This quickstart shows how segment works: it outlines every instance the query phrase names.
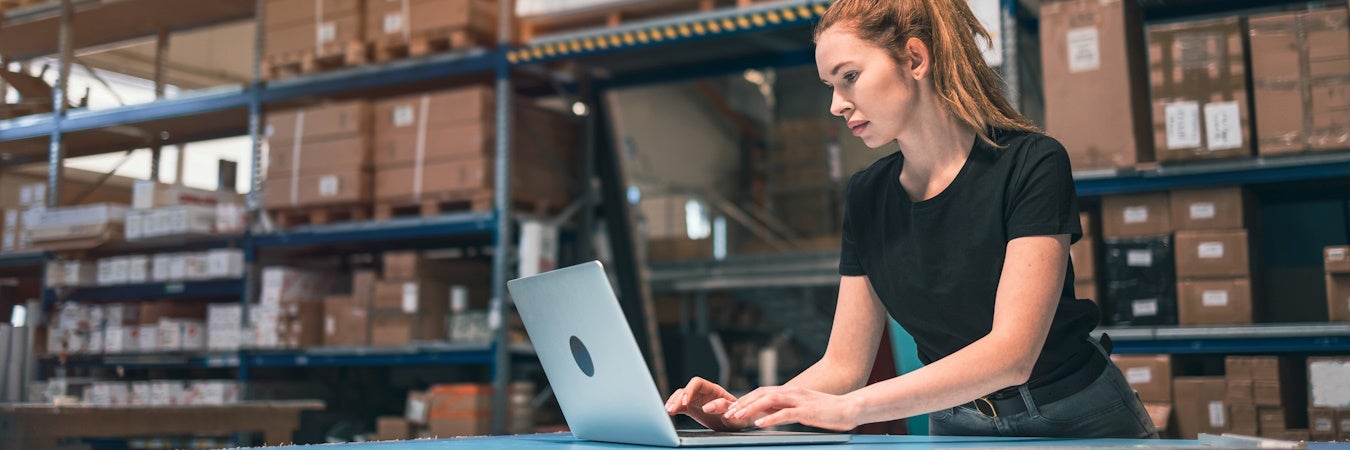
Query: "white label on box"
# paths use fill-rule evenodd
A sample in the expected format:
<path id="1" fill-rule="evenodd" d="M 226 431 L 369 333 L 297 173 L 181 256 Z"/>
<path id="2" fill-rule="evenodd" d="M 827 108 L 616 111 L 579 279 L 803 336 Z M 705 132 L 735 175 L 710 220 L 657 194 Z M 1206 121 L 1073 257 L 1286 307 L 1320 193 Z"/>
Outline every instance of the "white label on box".
<path id="1" fill-rule="evenodd" d="M 1191 101 L 1170 103 L 1165 106 L 1166 147 L 1170 150 L 1185 149 L 1199 147 L 1201 143 L 1199 103 Z"/>
<path id="2" fill-rule="evenodd" d="M 1127 369 L 1126 374 L 1127 382 L 1130 384 L 1149 384 L 1152 380 L 1152 376 L 1151 368 L 1147 367 L 1134 367 Z"/>
<path id="3" fill-rule="evenodd" d="M 467 309 L 468 303 L 468 290 L 467 286 L 461 285 L 456 285 L 451 287 L 450 309 L 452 313 L 458 313 Z"/>
<path id="4" fill-rule="evenodd" d="M 1205 118 L 1208 147 L 1210 151 L 1226 150 L 1241 148 L 1244 140 L 1239 106 L 1236 101 L 1209 103 L 1205 105 Z"/>
<path id="5" fill-rule="evenodd" d="M 1123 213 L 1123 219 L 1125 224 L 1134 224 L 1147 222 L 1149 215 L 1147 206 L 1133 206 L 1131 207 L 1124 208 Z"/>
<path id="6" fill-rule="evenodd" d="M 325 319 L 325 323 L 324 327 L 326 335 L 336 335 L 336 322 L 335 317 L 331 316 L 327 316 Z"/>
<path id="7" fill-rule="evenodd" d="M 383 25 L 384 33 L 389 34 L 403 31 L 404 25 L 404 18 L 402 12 L 396 12 L 392 13 L 389 13 L 384 16 Z"/>
<path id="8" fill-rule="evenodd" d="M 23 185 L 20 189 L 19 201 L 20 205 L 29 205 L 33 203 L 33 194 L 32 185 Z"/>
<path id="9" fill-rule="evenodd" d="M 1192 203 L 1189 209 L 1190 219 L 1194 220 L 1207 219 L 1213 219 L 1216 215 L 1216 208 L 1214 203 L 1210 202 L 1199 202 L 1197 203 Z"/>
<path id="10" fill-rule="evenodd" d="M 5 228 L 13 228 L 17 227 L 18 223 L 18 211 L 13 209 L 5 210 L 4 225 Z"/>
<path id="11" fill-rule="evenodd" d="M 1152 267 L 1153 263 L 1152 252 L 1148 250 L 1127 250 L 1127 265 L 1130 267 Z"/>
<path id="12" fill-rule="evenodd" d="M 400 105 L 394 109 L 392 118 L 394 126 L 399 127 L 404 127 L 412 125 L 415 119 L 415 114 L 412 105 Z"/>
<path id="13" fill-rule="evenodd" d="M 1225 290 L 1207 290 L 1202 293 L 1202 305 L 1205 307 L 1226 307 L 1229 303 L 1229 293 Z"/>
<path id="14" fill-rule="evenodd" d="M 1342 248 L 1327 249 L 1327 259 L 1331 261 L 1342 261 L 1346 260 L 1347 256 L 1346 249 Z"/>
<path id="15" fill-rule="evenodd" d="M 1069 72 L 1074 73 L 1099 70 L 1101 64 L 1099 40 L 1097 27 L 1071 28 L 1067 33 Z"/>
<path id="16" fill-rule="evenodd" d="M 1225 406 L 1223 401 L 1212 401 L 1208 403 L 1209 423 L 1212 428 L 1222 428 L 1226 427 Z"/>
<path id="17" fill-rule="evenodd" d="M 324 22 L 319 25 L 317 29 L 317 39 L 319 44 L 323 44 L 331 42 L 335 40 L 337 36 L 336 22 Z"/>
<path id="18" fill-rule="evenodd" d="M 402 304 L 403 311 L 407 313 L 416 313 L 418 304 L 418 287 L 417 283 L 404 283 L 403 287 Z"/>
<path id="19" fill-rule="evenodd" d="M 1158 313 L 1158 303 L 1157 299 L 1146 299 L 1142 300 L 1136 300 L 1132 302 L 1132 306 L 1133 316 L 1137 317 L 1156 316 Z"/>
<path id="20" fill-rule="evenodd" d="M 1313 421 L 1312 426 L 1313 431 L 1325 432 L 1333 431 L 1333 420 L 1328 418 L 1320 417 Z"/>
<path id="21" fill-rule="evenodd" d="M 335 175 L 327 175 L 320 178 L 319 183 L 319 195 L 323 197 L 328 197 L 337 195 L 339 192 L 339 177 Z"/>
<path id="22" fill-rule="evenodd" d="M 1224 257 L 1224 246 L 1223 242 L 1203 242 L 1198 247 L 1198 256 L 1202 259 L 1218 259 Z"/>
<path id="23" fill-rule="evenodd" d="M 409 398 L 407 402 L 405 418 L 411 422 L 416 423 L 425 423 L 427 419 L 425 400 Z"/>

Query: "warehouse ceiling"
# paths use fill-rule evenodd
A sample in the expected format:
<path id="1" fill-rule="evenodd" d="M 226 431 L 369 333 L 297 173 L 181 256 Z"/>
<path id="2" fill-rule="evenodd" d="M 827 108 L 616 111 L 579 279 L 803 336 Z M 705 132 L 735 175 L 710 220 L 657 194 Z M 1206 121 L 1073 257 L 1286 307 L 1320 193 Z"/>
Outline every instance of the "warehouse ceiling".
<path id="1" fill-rule="evenodd" d="M 252 59 L 254 51 L 255 27 L 253 21 L 242 21 L 190 31 L 170 34 L 167 68 L 167 83 L 186 91 L 216 86 L 247 84 L 252 76 Z M 95 68 L 149 80 L 153 78 L 155 64 L 156 46 L 154 37 L 131 42 L 123 46 L 100 49 L 95 52 L 78 54 L 77 59 Z"/>

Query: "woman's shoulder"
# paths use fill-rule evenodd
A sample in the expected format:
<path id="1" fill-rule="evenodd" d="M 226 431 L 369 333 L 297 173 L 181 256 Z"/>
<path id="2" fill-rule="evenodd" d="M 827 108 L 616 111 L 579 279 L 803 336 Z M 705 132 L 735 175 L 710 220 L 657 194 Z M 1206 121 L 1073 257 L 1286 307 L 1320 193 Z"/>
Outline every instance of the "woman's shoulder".
<path id="1" fill-rule="evenodd" d="M 993 140 L 1006 150 L 1018 153 L 1032 159 L 1037 159 L 1049 156 L 1057 156 L 1062 155 L 1067 158 L 1067 153 L 1062 144 L 1056 139 L 1041 132 L 1014 130 L 993 130 Z"/>
<path id="2" fill-rule="evenodd" d="M 894 165 L 899 163 L 902 157 L 901 152 L 897 151 L 876 161 L 868 167 L 859 171 L 852 175 L 847 186 L 850 196 L 856 194 L 864 195 L 877 189 L 881 189 L 890 178 L 890 174 L 894 172 Z"/>

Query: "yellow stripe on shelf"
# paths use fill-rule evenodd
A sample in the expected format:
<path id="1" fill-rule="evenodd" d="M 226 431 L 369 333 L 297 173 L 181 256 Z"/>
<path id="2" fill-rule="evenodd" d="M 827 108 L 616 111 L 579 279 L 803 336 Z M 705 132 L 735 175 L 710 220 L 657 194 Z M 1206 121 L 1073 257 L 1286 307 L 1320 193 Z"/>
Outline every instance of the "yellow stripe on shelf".
<path id="1" fill-rule="evenodd" d="M 826 11 L 827 9 L 825 5 L 818 3 L 813 6 L 816 15 L 823 15 Z"/>
<path id="2" fill-rule="evenodd" d="M 721 26 L 719 22 L 715 20 L 711 20 L 707 22 L 706 27 L 711 33 L 721 33 Z"/>
<path id="3" fill-rule="evenodd" d="M 518 62 L 518 56 L 517 52 L 512 51 L 507 54 L 507 59 L 509 63 L 514 64 Z"/>
<path id="4" fill-rule="evenodd" d="M 582 48 L 580 44 L 579 41 L 574 40 L 569 42 L 568 48 L 573 52 L 579 52 L 583 49 Z"/>
<path id="5" fill-rule="evenodd" d="M 582 42 L 582 47 L 587 51 L 592 51 L 596 45 L 594 37 L 586 37 Z"/>
<path id="6" fill-rule="evenodd" d="M 620 36 L 616 34 L 617 35 L 610 35 L 608 40 L 611 47 L 622 47 L 622 42 Z"/>
<path id="7" fill-rule="evenodd" d="M 648 43 L 650 39 L 648 30 L 639 30 L 637 34 L 637 38 L 638 42 L 643 44 Z M 659 31 L 657 34 L 659 35 Z"/>
<path id="8" fill-rule="evenodd" d="M 664 30 L 664 34 L 667 39 L 675 39 L 677 36 L 677 32 L 675 28 L 671 26 L 667 26 Z"/>
<path id="9" fill-rule="evenodd" d="M 626 32 L 622 34 L 622 40 L 624 44 L 629 46 L 634 45 L 635 41 L 634 36 L 632 32 Z"/>
<path id="10" fill-rule="evenodd" d="M 737 23 L 730 18 L 723 18 L 721 21 L 721 25 L 724 30 L 729 31 L 733 31 L 738 28 Z"/>
<path id="11" fill-rule="evenodd" d="M 788 8 L 783 10 L 782 14 L 785 19 L 789 21 L 793 21 L 797 20 L 797 14 L 792 8 Z"/>
<path id="12" fill-rule="evenodd" d="M 693 33 L 697 35 L 702 35 L 708 32 L 703 23 L 697 23 L 693 24 Z"/>
<path id="13" fill-rule="evenodd" d="M 753 25 L 757 27 L 761 27 L 765 25 L 766 21 L 765 16 L 759 13 L 755 13 L 757 14 L 752 15 L 750 20 L 753 24 Z"/>

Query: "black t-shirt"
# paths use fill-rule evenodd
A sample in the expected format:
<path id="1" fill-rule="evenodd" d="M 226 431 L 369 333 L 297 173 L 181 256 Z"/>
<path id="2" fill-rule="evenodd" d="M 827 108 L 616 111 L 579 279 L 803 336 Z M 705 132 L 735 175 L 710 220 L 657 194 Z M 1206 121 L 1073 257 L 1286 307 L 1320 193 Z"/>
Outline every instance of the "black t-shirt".
<path id="1" fill-rule="evenodd" d="M 845 276 L 868 276 L 871 285 L 889 312 L 915 339 L 921 360 L 927 365 L 961 349 L 991 332 L 997 288 L 1004 264 L 1007 242 L 1025 236 L 1068 234 L 1075 243 L 1082 235 L 1069 159 L 1060 142 L 1040 134 L 994 130 L 990 137 L 1004 148 L 995 148 L 977 138 L 966 163 L 945 191 L 928 200 L 913 202 L 898 181 L 904 156 L 898 151 L 853 176 L 848 185 L 839 273 Z M 1032 373 L 1032 383 L 1072 370 L 1096 350 L 1086 341 L 1100 314 L 1093 302 L 1074 298 L 1073 269 L 1070 262 L 1050 332 Z"/>

